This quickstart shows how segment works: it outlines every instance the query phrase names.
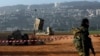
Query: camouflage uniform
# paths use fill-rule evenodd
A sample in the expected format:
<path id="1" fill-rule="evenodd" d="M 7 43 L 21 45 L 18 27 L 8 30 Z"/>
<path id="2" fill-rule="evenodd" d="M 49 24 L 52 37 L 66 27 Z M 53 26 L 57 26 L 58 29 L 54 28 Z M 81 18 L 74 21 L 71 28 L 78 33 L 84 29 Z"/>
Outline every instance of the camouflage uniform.
<path id="1" fill-rule="evenodd" d="M 78 28 L 77 27 L 74 31 L 74 44 L 80 56 L 89 56 L 89 49 L 91 49 L 94 55 L 94 50 L 92 45 L 91 40 L 88 36 L 89 35 L 88 28 L 82 27 Z"/>

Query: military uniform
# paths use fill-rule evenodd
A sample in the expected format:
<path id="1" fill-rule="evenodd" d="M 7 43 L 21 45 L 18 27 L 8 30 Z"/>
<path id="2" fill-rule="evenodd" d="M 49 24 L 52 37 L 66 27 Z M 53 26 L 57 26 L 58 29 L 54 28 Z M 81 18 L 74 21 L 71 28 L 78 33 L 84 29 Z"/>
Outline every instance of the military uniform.
<path id="1" fill-rule="evenodd" d="M 73 30 L 74 36 L 74 41 L 73 41 L 76 49 L 77 49 L 78 52 L 80 56 L 89 56 L 89 49 L 91 49 L 94 55 L 94 53 L 95 53 L 93 48 L 91 40 L 88 36 L 89 35 L 88 28 L 82 27 L 82 26 L 78 28 L 76 28 Z"/>

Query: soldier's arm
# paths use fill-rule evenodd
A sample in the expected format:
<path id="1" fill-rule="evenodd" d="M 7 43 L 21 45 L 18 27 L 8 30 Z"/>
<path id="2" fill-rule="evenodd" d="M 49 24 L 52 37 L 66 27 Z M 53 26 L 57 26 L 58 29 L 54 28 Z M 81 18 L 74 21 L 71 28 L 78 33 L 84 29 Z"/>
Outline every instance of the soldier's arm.
<path id="1" fill-rule="evenodd" d="M 90 43 L 90 48 L 92 52 L 94 55 L 95 56 L 95 52 L 92 44 L 91 38 L 89 38 L 90 40 L 89 39 Z"/>
<path id="2" fill-rule="evenodd" d="M 92 52 L 94 55 L 95 56 L 95 53 L 94 48 L 91 48 Z"/>

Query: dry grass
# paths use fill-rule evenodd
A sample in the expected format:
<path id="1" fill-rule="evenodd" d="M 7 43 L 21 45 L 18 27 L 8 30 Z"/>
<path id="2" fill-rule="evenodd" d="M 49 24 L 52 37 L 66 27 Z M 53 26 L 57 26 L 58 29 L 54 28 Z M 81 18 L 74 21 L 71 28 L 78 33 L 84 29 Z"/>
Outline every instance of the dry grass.
<path id="1" fill-rule="evenodd" d="M 78 55 L 75 48 L 74 47 L 73 42 L 72 44 L 72 39 L 68 38 L 70 39 L 64 39 L 51 42 L 51 44 L 43 45 L 38 45 L 24 46 L 0 46 L 0 56 L 78 56 Z M 100 37 L 95 37 L 91 36 L 93 43 L 94 48 L 97 54 L 96 55 L 96 56 L 100 56 Z M 67 37 L 73 37 L 71 35 L 67 35 Z M 93 56 L 92 53 L 91 56 Z"/>

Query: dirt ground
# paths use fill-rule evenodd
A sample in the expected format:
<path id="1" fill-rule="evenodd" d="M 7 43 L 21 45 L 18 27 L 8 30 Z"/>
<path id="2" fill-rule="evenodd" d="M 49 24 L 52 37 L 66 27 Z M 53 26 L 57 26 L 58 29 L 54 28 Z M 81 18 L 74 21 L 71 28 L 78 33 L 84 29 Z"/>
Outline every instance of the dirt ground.
<path id="1" fill-rule="evenodd" d="M 78 54 L 74 46 L 72 40 L 74 39 L 70 37 L 74 37 L 72 35 L 68 35 L 64 37 L 67 37 L 59 40 L 53 41 L 48 44 L 44 45 L 37 45 L 23 46 L 0 46 L 0 56 L 78 56 Z M 92 38 L 93 45 L 96 53 L 96 56 L 100 56 L 100 37 L 94 37 L 93 35 L 89 36 Z M 90 56 L 93 56 L 91 52 Z"/>

